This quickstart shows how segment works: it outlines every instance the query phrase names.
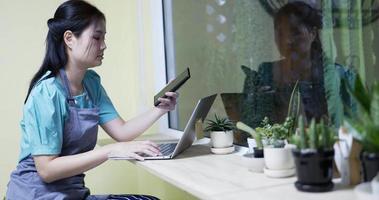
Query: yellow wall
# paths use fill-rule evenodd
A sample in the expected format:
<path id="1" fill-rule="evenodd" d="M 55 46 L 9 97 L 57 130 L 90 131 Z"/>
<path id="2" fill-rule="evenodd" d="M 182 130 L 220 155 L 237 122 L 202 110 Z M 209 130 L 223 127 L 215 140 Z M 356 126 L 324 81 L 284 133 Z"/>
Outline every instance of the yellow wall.
<path id="1" fill-rule="evenodd" d="M 0 151 L 2 155 L 0 162 L 0 197 L 4 195 L 10 172 L 16 167 L 19 150 L 19 143 L 20 135 L 19 122 L 21 118 L 23 104 L 29 81 L 38 68 L 42 61 L 44 53 L 44 42 L 47 32 L 46 21 L 53 16 L 55 10 L 63 0 L 0 0 L 0 87 L 1 94 L 0 103 L 0 123 L 1 127 L 0 142 Z M 91 0 L 98 8 L 104 12 L 107 18 L 107 34 L 106 38 L 107 48 L 103 65 L 95 70 L 101 75 L 103 84 L 121 116 L 125 119 L 134 116 L 151 104 L 154 93 L 154 73 L 146 74 L 145 80 L 138 80 L 141 67 L 145 67 L 145 72 L 153 68 L 152 57 L 150 0 L 109 0 L 105 1 L 97 0 Z M 142 193 L 153 194 L 163 199 L 194 199 L 192 196 L 168 184 L 130 163 L 126 161 L 110 161 L 87 173 L 86 183 L 93 193 Z M 145 81 L 144 93 L 148 95 L 142 96 L 138 81 Z M 138 29 L 138 23 L 141 19 L 137 16 L 142 16 L 143 26 Z M 146 133 L 153 133 L 158 129 L 154 126 Z M 105 134 L 101 131 L 100 138 L 107 138 Z M 145 32 L 140 34 L 141 29 Z"/>

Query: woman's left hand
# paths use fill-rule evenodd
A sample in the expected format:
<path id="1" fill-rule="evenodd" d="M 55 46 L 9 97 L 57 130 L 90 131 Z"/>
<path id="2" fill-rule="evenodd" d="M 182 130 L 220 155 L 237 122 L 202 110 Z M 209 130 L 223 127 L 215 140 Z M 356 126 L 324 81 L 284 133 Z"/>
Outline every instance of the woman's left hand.
<path id="1" fill-rule="evenodd" d="M 166 92 L 165 95 L 167 97 L 162 97 L 157 100 L 161 102 L 160 103 L 157 107 L 167 112 L 170 111 L 174 110 L 176 105 L 176 100 L 178 96 L 178 93 L 174 92 Z"/>

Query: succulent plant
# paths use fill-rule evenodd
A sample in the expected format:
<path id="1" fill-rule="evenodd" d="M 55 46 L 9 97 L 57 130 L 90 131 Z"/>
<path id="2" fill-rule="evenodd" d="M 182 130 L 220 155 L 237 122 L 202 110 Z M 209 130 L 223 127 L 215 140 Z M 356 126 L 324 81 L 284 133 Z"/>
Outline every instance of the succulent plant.
<path id="1" fill-rule="evenodd" d="M 256 128 L 255 131 L 261 135 L 263 139 L 267 140 L 267 145 L 270 145 L 276 147 L 284 147 L 285 143 L 284 141 L 288 139 L 289 139 L 292 134 L 292 129 L 294 121 L 291 117 L 287 117 L 284 123 L 276 123 L 271 125 L 268 118 L 266 117 L 265 117 L 262 122 L 261 126 Z"/>
<path id="2" fill-rule="evenodd" d="M 207 125 L 205 129 L 203 130 L 208 131 L 228 131 L 236 129 L 234 123 L 227 118 L 222 118 L 218 117 L 215 113 L 215 119 L 213 120 L 207 120 Z"/>
<path id="3" fill-rule="evenodd" d="M 296 134 L 292 136 L 290 141 L 297 146 L 298 149 L 304 149 L 323 150 L 332 149 L 335 142 L 337 138 L 336 139 L 335 129 L 332 128 L 326 124 L 325 124 L 322 119 L 319 123 L 316 123 L 315 119 L 312 119 L 310 125 L 308 129 L 305 129 L 303 117 L 300 114 L 298 122 L 298 130 Z"/>

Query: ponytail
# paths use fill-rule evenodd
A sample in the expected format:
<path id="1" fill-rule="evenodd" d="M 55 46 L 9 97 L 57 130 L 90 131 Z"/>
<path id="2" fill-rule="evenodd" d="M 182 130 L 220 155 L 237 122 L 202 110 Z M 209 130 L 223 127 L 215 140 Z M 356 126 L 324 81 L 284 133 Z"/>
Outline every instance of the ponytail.
<path id="1" fill-rule="evenodd" d="M 47 23 L 49 30 L 46 39 L 46 50 L 43 62 L 39 69 L 36 73 L 31 80 L 27 94 L 24 103 L 26 103 L 29 96 L 32 90 L 35 85 L 41 78 L 45 74 L 49 71 L 51 72 L 46 78 L 54 77 L 58 74 L 60 69 L 65 67 L 68 59 L 65 48 L 65 44 L 63 39 L 63 35 L 65 31 L 69 30 L 73 32 L 77 37 L 89 26 L 91 22 L 101 20 L 105 20 L 105 16 L 102 12 L 92 5 L 82 0 L 69 0 L 60 5 L 56 11 L 53 18 L 49 19 Z"/>

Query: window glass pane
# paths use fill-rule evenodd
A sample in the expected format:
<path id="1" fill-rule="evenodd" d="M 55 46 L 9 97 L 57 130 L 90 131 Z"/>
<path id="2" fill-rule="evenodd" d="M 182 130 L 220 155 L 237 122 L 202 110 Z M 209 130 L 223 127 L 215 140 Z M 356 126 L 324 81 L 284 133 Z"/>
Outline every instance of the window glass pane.
<path id="1" fill-rule="evenodd" d="M 173 44 L 165 47 L 174 52 L 168 58 L 169 79 L 189 66 L 193 77 L 179 90 L 180 96 L 177 111 L 170 115 L 170 127 L 183 130 L 198 99 L 216 93 L 222 94 L 215 102 L 207 118 L 213 118 L 214 113 L 228 116 L 233 120 L 240 120 L 255 128 L 266 115 L 273 122 L 282 122 L 288 114 L 288 106 L 294 85 L 298 82 L 301 96 L 301 112 L 306 118 L 327 119 L 332 124 L 338 126 L 343 116 L 343 103 L 354 107 L 349 96 L 341 85 L 341 78 L 351 82 L 358 73 L 370 84 L 379 78 L 378 60 L 379 56 L 379 42 L 378 1 L 351 0 L 327 1 L 304 1 L 305 3 L 282 0 L 240 0 L 236 1 L 226 0 L 176 0 L 172 1 L 164 1 L 165 27 L 171 27 L 172 31 L 166 31 L 166 39 Z M 245 135 L 241 135 L 238 139 L 243 144 Z"/>

